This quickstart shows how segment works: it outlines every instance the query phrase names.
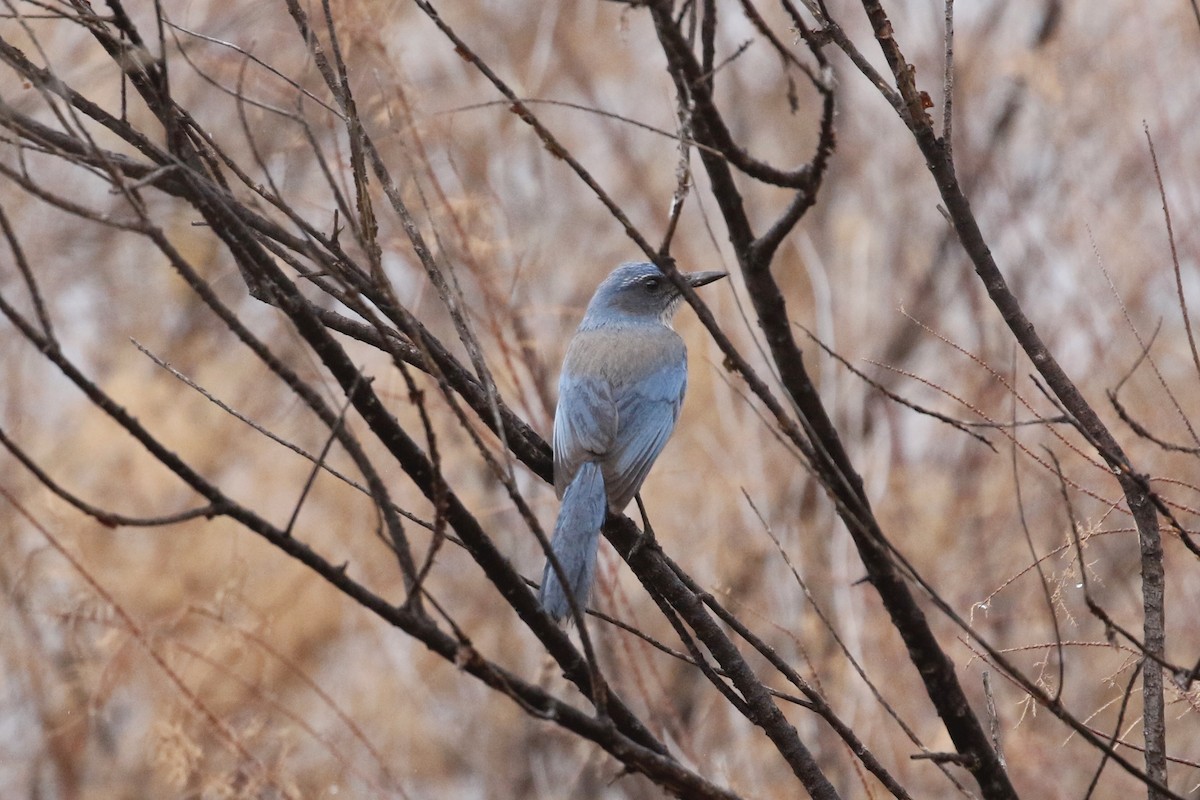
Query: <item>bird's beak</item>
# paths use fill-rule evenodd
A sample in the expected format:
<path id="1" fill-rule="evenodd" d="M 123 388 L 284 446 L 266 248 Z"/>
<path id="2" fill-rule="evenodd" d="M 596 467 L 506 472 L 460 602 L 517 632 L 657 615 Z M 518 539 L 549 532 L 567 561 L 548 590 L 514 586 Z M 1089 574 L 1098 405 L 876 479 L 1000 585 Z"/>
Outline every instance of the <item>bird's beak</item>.
<path id="1" fill-rule="evenodd" d="M 700 272 L 686 273 L 684 276 L 693 288 L 697 288 L 716 281 L 722 278 L 727 277 L 727 273 L 722 271 L 708 271 Z"/>

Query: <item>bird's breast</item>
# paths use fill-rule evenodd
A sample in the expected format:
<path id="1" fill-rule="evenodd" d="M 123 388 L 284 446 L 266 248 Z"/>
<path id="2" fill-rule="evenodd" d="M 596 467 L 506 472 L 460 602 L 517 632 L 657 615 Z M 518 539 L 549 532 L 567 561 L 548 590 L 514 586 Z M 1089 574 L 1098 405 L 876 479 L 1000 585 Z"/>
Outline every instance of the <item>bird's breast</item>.
<path id="1" fill-rule="evenodd" d="M 686 361 L 686 349 L 682 340 L 672 329 L 660 325 L 602 328 L 579 331 L 572 340 L 564 364 L 564 372 L 583 377 L 602 379 L 614 386 L 619 386 L 657 372 L 665 367 Z"/>

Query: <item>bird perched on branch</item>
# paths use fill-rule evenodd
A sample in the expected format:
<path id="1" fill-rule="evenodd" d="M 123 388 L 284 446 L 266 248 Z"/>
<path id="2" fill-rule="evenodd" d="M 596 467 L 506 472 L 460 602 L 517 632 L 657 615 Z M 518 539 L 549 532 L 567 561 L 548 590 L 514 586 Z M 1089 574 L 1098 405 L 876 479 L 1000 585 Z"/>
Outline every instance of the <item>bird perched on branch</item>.
<path id="1" fill-rule="evenodd" d="M 595 573 L 600 531 L 608 508 L 620 513 L 637 494 L 648 472 L 671 435 L 683 401 L 687 379 L 686 345 L 670 325 L 683 298 L 679 289 L 652 263 L 625 263 L 612 272 L 598 287 L 568 348 L 561 373 L 553 436 L 555 490 L 562 503 L 550 546 L 580 610 L 586 605 Z M 544 568 L 539 599 L 545 611 L 558 621 L 571 614 L 567 591 L 549 559 Z M 726 276 L 724 272 L 696 272 L 681 275 L 693 287 L 700 287 Z"/>

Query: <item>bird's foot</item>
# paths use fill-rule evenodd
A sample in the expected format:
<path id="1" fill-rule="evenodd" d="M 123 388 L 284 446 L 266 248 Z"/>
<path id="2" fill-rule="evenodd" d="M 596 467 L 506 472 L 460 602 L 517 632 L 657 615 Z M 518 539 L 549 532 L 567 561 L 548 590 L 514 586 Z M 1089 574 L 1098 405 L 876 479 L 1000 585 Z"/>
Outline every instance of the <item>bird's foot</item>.
<path id="1" fill-rule="evenodd" d="M 642 549 L 660 549 L 652 528 L 646 528 L 639 536 L 629 551 L 627 560 L 632 560 Z"/>

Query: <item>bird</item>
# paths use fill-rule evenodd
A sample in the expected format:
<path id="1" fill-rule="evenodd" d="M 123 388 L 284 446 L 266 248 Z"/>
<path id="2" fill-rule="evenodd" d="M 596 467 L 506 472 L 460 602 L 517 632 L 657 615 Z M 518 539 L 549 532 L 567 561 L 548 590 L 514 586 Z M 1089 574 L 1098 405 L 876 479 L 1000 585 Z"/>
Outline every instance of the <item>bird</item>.
<path id="1" fill-rule="evenodd" d="M 557 622 L 571 615 L 569 593 L 583 609 L 589 597 L 596 566 L 600 532 L 608 508 L 619 514 L 638 493 L 648 472 L 675 429 L 687 386 L 686 346 L 671 324 L 683 298 L 680 289 L 651 262 L 622 263 L 598 286 L 571 341 L 561 369 L 552 440 L 554 485 L 561 504 L 550 546 L 567 582 L 565 588 L 548 557 L 539 590 L 539 605 Z M 681 273 L 681 277 L 695 289 L 727 276 L 723 271 Z"/>

